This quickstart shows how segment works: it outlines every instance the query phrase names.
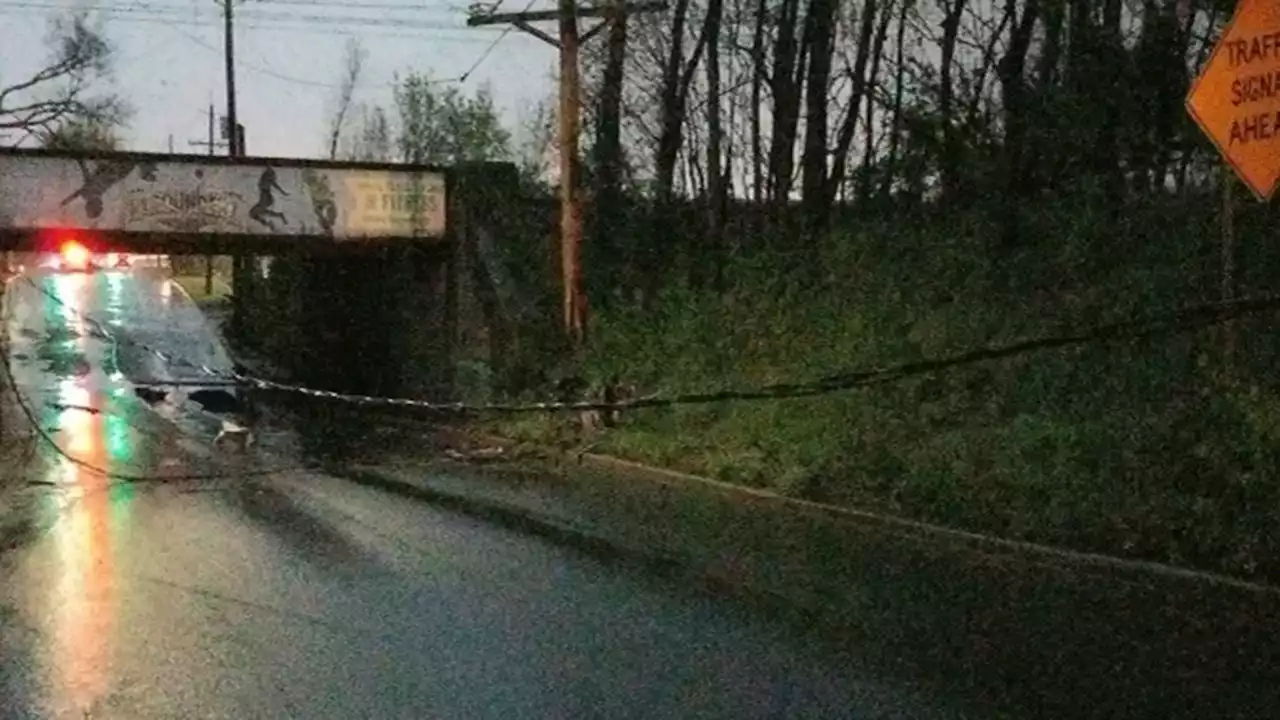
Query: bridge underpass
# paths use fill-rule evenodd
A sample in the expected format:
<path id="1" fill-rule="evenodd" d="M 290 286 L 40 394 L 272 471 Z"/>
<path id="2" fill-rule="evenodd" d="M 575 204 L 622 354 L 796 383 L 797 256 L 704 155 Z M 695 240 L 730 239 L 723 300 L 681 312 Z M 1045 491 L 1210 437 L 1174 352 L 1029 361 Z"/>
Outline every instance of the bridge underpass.
<path id="1" fill-rule="evenodd" d="M 268 357 L 294 381 L 317 388 L 374 394 L 410 393 L 449 397 L 455 363 L 457 293 L 448 173 L 440 168 L 301 160 L 120 153 L 83 155 L 39 150 L 0 150 L 0 251 L 49 251 L 71 235 L 94 251 L 171 255 L 230 255 L 241 260 L 233 283 L 230 334 L 237 347 Z"/>

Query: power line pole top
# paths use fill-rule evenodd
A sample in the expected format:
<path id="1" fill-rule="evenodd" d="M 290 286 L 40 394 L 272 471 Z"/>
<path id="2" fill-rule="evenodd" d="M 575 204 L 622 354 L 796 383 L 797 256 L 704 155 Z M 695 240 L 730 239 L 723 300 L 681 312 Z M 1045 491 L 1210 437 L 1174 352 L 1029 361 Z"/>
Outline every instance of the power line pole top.
<path id="1" fill-rule="evenodd" d="M 474 27 L 501 24 L 509 24 L 517 26 L 535 22 L 558 21 L 562 18 L 563 10 L 558 8 L 554 10 L 546 10 L 509 13 L 497 13 L 472 10 L 467 21 L 468 27 Z M 574 7 L 573 12 L 579 18 L 601 18 L 608 20 L 622 14 L 635 14 L 666 11 L 669 6 L 666 0 L 648 0 L 642 2 L 605 4 L 586 8 Z"/>
<path id="2" fill-rule="evenodd" d="M 558 9 L 497 14 L 474 6 L 467 24 L 471 27 L 500 24 L 509 24 L 558 48 L 560 58 L 558 132 L 561 207 L 560 240 L 564 327 L 576 358 L 584 343 L 587 320 L 587 298 L 583 285 L 581 261 L 582 221 L 578 153 L 581 105 L 579 66 L 579 46 L 608 24 L 632 14 L 661 11 L 667 8 L 665 0 L 629 3 L 619 0 L 587 8 L 579 8 L 576 0 L 557 0 Z M 558 38 L 531 26 L 531 22 L 558 21 Z M 579 33 L 578 22 L 579 17 L 601 18 L 600 22 L 584 33 Z"/>

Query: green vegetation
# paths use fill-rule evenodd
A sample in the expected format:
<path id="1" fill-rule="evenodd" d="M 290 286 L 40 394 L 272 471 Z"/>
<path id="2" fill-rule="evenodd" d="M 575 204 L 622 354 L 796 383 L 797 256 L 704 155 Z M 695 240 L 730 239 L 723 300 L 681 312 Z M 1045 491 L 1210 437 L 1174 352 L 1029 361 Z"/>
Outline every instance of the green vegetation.
<path id="1" fill-rule="evenodd" d="M 215 303 L 227 300 L 232 291 L 232 258 L 226 255 L 203 256 L 189 255 L 174 255 L 169 258 L 173 280 L 181 286 L 198 304 Z M 212 292 L 206 292 L 206 279 L 209 263 L 212 263 Z"/>
<path id="2" fill-rule="evenodd" d="M 175 275 L 172 279 L 186 290 L 195 302 L 200 303 L 215 302 L 223 299 L 231 294 L 231 287 L 228 280 L 219 275 L 214 275 L 211 293 L 206 292 L 206 277 L 202 275 Z"/>
<path id="3" fill-rule="evenodd" d="M 632 412 L 622 426 L 590 439 L 595 450 L 809 499 L 849 505 L 1010 537 L 1254 576 L 1280 577 L 1275 529 L 1280 520 L 1280 405 L 1274 371 L 1279 347 L 1268 335 L 1269 322 L 1247 320 L 1236 327 L 1239 339 L 1231 372 L 1227 372 L 1221 331 L 1042 352 L 863 390 L 807 399 L 732 403 Z M 979 211 L 908 224 L 888 219 L 833 234 L 822 252 L 823 276 L 817 280 L 772 271 L 767 257 L 733 266 L 728 294 L 669 289 L 651 311 L 631 309 L 598 312 L 585 371 L 597 383 L 617 374 L 645 392 L 669 393 L 813 378 L 842 370 L 868 369 L 1071 330 L 1137 315 L 1156 314 L 1217 297 L 1216 226 L 1211 196 L 1143 202 L 1119 217 L 1092 211 L 1088 201 L 1060 199 L 1038 208 L 1028 245 L 999 273 L 984 251 L 994 225 Z M 524 439 L 562 441 L 570 428 L 564 421 L 526 417 L 494 423 L 495 430 Z M 1242 286 L 1266 287 L 1280 259 L 1256 247 L 1242 264 Z M 1236 220 L 1243 235 L 1260 229 L 1266 213 L 1256 212 Z"/>

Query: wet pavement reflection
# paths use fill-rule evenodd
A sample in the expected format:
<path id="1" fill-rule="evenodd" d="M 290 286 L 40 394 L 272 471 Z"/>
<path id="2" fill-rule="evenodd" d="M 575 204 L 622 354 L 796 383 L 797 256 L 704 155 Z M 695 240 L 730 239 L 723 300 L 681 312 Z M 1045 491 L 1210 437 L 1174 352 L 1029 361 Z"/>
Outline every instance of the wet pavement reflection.
<path id="1" fill-rule="evenodd" d="M 194 378 L 115 338 L 129 337 L 202 364 L 230 363 L 204 317 L 163 278 L 145 272 L 89 275 L 38 275 L 11 283 L 5 298 L 5 326 L 14 386 L 40 428 L 57 445 L 40 444 L 25 466 L 5 469 L 2 483 L 36 483 L 39 532 L 0 553 L 0 717 L 136 720 L 151 718 L 567 718 L 962 717 L 957 709 L 898 679 L 875 674 L 854 658 L 818 649 L 779 624 L 634 569 L 603 564 L 570 550 L 315 472 L 244 473 L 260 459 L 228 461 L 210 446 L 219 418 L 174 392 L 154 404 L 139 396 L 134 383 Z M 93 331 L 95 322 L 109 329 L 111 338 Z M 283 443 L 268 452 L 289 456 Z"/>

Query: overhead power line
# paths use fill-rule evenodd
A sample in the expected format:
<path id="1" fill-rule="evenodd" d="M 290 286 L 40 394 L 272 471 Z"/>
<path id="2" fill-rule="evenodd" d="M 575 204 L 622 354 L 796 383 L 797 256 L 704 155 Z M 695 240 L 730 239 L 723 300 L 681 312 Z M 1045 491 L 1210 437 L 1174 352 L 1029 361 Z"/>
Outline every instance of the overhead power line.
<path id="1" fill-rule="evenodd" d="M 92 3 L 64 2 L 57 0 L 4 0 L 0 5 L 21 6 L 35 6 L 58 10 L 81 12 L 93 12 L 135 9 L 140 6 L 144 6 L 155 12 L 191 15 L 199 15 L 217 8 L 217 3 L 207 7 L 201 4 L 162 2 L 141 2 L 137 0 L 116 0 Z M 354 11 L 401 12 L 423 15 L 440 15 L 451 16 L 459 14 L 458 10 L 446 7 L 378 2 L 369 3 L 351 2 L 335 2 L 311 0 L 268 0 L 272 7 L 302 7 L 320 10 Z"/>
<path id="2" fill-rule="evenodd" d="M 267 4 L 274 6 L 296 6 L 323 9 L 392 11 L 431 14 L 451 14 L 456 11 L 438 6 L 415 4 L 377 2 L 346 2 L 331 0 L 267 0 Z M 155 7 L 172 7 L 177 9 L 190 11 L 191 6 L 187 4 L 161 3 L 150 3 Z M 101 3 L 93 7 L 120 3 Z"/>
<path id="3" fill-rule="evenodd" d="M 266 12 L 258 10 L 244 10 L 236 16 L 248 23 L 264 28 L 283 23 L 297 23 L 305 26 L 318 25 L 338 25 L 344 27 L 386 27 L 401 30 L 418 30 L 438 32 L 466 30 L 464 23 L 406 17 L 394 17 L 342 14 L 305 14 L 286 12 Z M 130 21 L 173 22 L 189 25 L 215 25 L 221 16 L 211 12 L 203 16 L 181 8 L 150 3 L 135 2 L 127 5 L 99 5 L 88 8 L 106 17 Z M 77 7 L 43 0 L 0 0 L 0 10 L 73 10 Z"/>
<path id="4" fill-rule="evenodd" d="M 328 35 L 349 36 L 345 29 L 352 25 L 359 27 L 367 19 L 375 30 L 369 34 L 382 38 L 397 38 L 417 40 L 428 34 L 433 42 L 486 43 L 486 47 L 467 71 L 458 76 L 436 80 L 437 84 L 465 82 L 489 56 L 497 45 L 507 36 L 508 31 L 493 31 L 495 37 L 491 39 L 465 35 L 449 36 L 441 34 L 454 30 L 465 30 L 461 26 L 418 21 L 400 22 L 386 18 L 369 18 L 328 16 L 309 21 L 306 16 L 280 16 L 278 20 L 254 21 L 255 14 L 248 12 L 238 16 L 239 27 L 252 30 L 298 32 Z M 220 54 L 221 50 L 202 38 L 182 28 L 189 27 L 217 30 L 221 20 L 220 15 L 211 12 L 206 19 L 183 17 L 182 9 L 136 0 L 129 6 L 102 4 L 91 7 L 106 15 L 124 22 L 165 24 L 198 46 Z M 293 84 L 311 87 L 333 89 L 339 86 L 335 83 L 296 77 L 238 57 L 235 65 L 248 71 Z M 72 9 L 77 6 L 35 0 L 0 0 L 0 14 L 34 14 L 38 10 Z M 318 2 L 314 0 L 290 0 L 295 4 L 323 7 L 346 7 L 368 9 L 392 4 Z M 376 30 L 383 27 L 406 30 L 414 34 L 383 32 Z M 309 22 L 344 27 L 317 27 Z M 377 86 L 390 87 L 396 83 L 382 82 Z M 410 6 L 394 5 L 398 8 L 414 9 Z"/>
<path id="5" fill-rule="evenodd" d="M 508 25 L 498 34 L 479 56 L 468 70 L 462 74 L 461 81 L 465 82 L 470 76 L 490 55 L 495 50 L 499 43 L 509 35 L 514 26 Z M 492 14 L 500 4 L 501 0 L 496 0 L 488 14 Z M 528 6 L 526 5 L 524 11 L 528 11 L 538 0 L 529 0 Z"/>
<path id="6" fill-rule="evenodd" d="M 450 36 L 442 34 L 455 30 L 464 30 L 462 26 L 427 22 L 400 22 L 386 18 L 369 18 L 328 16 L 309 21 L 306 16 L 282 16 L 274 20 L 253 20 L 255 15 L 248 12 L 238 16 L 239 27 L 254 30 L 296 32 L 348 36 L 346 29 L 353 25 L 359 27 L 366 19 L 375 30 L 367 33 L 382 38 L 420 39 L 429 34 L 433 42 L 486 43 L 486 47 L 468 69 L 460 75 L 433 81 L 441 84 L 465 82 L 489 56 L 497 45 L 508 35 L 509 30 L 493 31 L 494 38 L 490 39 L 464 35 Z M 99 11 L 115 19 L 135 23 L 159 23 L 170 27 L 194 43 L 213 52 L 223 52 L 207 41 L 185 30 L 181 26 L 217 30 L 221 20 L 220 15 L 211 13 L 206 19 L 183 17 L 179 9 L 136 0 L 128 6 L 98 5 Z M 339 87 L 336 83 L 300 78 L 237 57 L 237 67 L 282 81 L 303 86 L 332 89 Z M 38 9 L 70 9 L 74 6 L 36 0 L 0 0 L 0 14 L 32 14 Z M 375 4 L 315 2 L 311 0 L 293 0 L 298 4 L 326 7 L 354 7 L 373 8 Z M 381 32 L 382 27 L 409 31 L 413 34 Z M 307 22 L 314 22 L 343 28 L 317 27 Z M 395 83 L 383 82 L 375 85 L 390 87 Z"/>

